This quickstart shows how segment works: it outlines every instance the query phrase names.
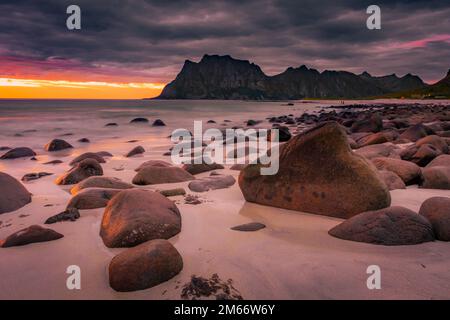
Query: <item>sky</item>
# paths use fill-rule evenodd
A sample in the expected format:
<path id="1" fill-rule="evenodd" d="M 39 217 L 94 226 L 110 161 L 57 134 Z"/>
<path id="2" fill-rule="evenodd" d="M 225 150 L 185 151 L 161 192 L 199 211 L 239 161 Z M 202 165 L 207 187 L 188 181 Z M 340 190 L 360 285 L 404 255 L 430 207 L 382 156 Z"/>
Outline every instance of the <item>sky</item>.
<path id="1" fill-rule="evenodd" d="M 0 98 L 60 98 L 137 99 L 157 96 L 166 83 L 174 79 L 186 60 L 199 61 L 204 54 L 229 54 L 235 58 L 249 60 L 259 65 L 266 74 L 273 75 L 282 72 L 287 68 L 304 65 L 320 70 L 344 70 L 356 73 L 366 71 L 373 75 L 396 74 L 400 76 L 410 73 L 420 76 L 425 82 L 432 83 L 444 77 L 450 67 L 450 1 L 446 0 L 344 0 L 228 0 L 224 1 L 190 0 L 0 0 Z M 67 6 L 75 4 L 81 8 L 81 30 L 68 30 L 66 26 Z M 366 28 L 367 6 L 377 4 L 381 9 L 381 30 L 370 30 Z"/>

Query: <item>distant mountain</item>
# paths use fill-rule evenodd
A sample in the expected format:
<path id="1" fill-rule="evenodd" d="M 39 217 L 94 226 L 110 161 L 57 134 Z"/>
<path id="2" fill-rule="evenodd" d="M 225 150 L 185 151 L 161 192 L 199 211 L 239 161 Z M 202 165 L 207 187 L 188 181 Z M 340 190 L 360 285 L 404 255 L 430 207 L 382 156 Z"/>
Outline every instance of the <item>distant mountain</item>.
<path id="1" fill-rule="evenodd" d="M 396 93 L 387 95 L 387 97 L 402 98 L 400 97 L 407 98 L 418 98 L 422 99 L 426 98 L 437 99 L 441 98 L 442 99 L 450 99 L 450 68 L 446 76 L 446 77 L 434 84 L 421 88 L 413 90 L 406 90 Z"/>
<path id="2" fill-rule="evenodd" d="M 206 55 L 197 63 L 187 60 L 175 80 L 168 84 L 157 99 L 196 99 L 255 100 L 284 100 L 308 98 L 358 98 L 376 96 L 403 90 L 412 90 L 426 86 L 420 78 L 409 74 L 401 78 L 394 75 L 382 77 L 373 77 L 366 72 L 360 75 L 344 71 L 319 71 L 302 66 L 298 68 L 289 68 L 282 73 L 274 76 L 267 76 L 260 67 L 246 60 L 238 60 L 228 56 Z"/>

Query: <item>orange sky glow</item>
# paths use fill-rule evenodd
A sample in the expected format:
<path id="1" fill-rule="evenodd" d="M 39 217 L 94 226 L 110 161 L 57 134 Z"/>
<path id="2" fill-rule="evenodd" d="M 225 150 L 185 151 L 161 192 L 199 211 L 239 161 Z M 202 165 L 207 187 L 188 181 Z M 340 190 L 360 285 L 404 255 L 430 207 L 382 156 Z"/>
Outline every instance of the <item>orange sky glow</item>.
<path id="1" fill-rule="evenodd" d="M 9 99 L 105 99 L 136 99 L 149 98 L 158 96 L 164 87 L 163 83 L 126 83 L 108 82 L 86 81 L 47 80 L 37 79 L 28 79 L 0 78 L 0 98 Z"/>

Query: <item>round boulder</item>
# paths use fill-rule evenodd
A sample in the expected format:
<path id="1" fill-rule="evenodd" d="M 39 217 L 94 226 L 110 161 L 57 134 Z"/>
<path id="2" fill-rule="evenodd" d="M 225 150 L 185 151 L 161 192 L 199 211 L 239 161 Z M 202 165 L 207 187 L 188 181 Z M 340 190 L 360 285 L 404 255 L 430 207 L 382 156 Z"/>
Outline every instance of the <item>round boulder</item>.
<path id="1" fill-rule="evenodd" d="M 196 179 L 195 177 L 185 170 L 181 168 L 177 167 L 167 167 L 147 166 L 138 171 L 133 179 L 132 183 L 136 185 L 151 185 L 156 184 L 175 183 L 188 181 Z"/>
<path id="2" fill-rule="evenodd" d="M 423 202 L 419 211 L 419 214 L 422 215 L 429 220 L 432 226 L 437 239 L 443 241 L 450 241 L 450 198 L 446 197 L 432 197 Z"/>
<path id="3" fill-rule="evenodd" d="M 18 147 L 20 148 L 15 148 L 8 151 L 0 157 L 1 160 L 15 159 L 25 157 L 32 157 L 36 155 L 36 154 L 32 149 L 25 147 Z"/>
<path id="4" fill-rule="evenodd" d="M 112 198 L 109 202 L 105 210 L 101 224 L 100 235 L 107 247 L 132 247 L 144 242 L 155 239 L 168 239 L 181 232 L 181 216 L 176 205 L 165 197 L 159 193 L 150 191 L 134 189 L 122 191 Z"/>
<path id="5" fill-rule="evenodd" d="M 85 159 L 94 159 L 99 163 L 103 163 L 107 162 L 102 157 L 95 153 L 89 152 L 88 152 L 80 155 L 74 159 L 69 163 L 72 167 L 73 166 Z"/>
<path id="6" fill-rule="evenodd" d="M 129 189 L 133 188 L 133 185 L 127 183 L 117 178 L 113 177 L 92 176 L 82 181 L 75 186 L 71 190 L 71 194 L 75 195 L 79 192 L 84 189 L 91 188 L 96 188 L 119 189 Z"/>
<path id="7" fill-rule="evenodd" d="M 63 235 L 51 229 L 47 229 L 37 225 L 34 225 L 29 227 L 12 234 L 2 241 L 0 241 L 0 246 L 4 248 L 18 246 L 23 246 L 28 244 L 51 241 L 59 239 L 63 237 Z"/>
<path id="8" fill-rule="evenodd" d="M 421 188 L 434 189 L 439 189 L 450 190 L 450 167 L 436 166 L 431 167 L 427 167 L 422 170 L 423 179 L 421 184 Z"/>
<path id="9" fill-rule="evenodd" d="M 94 176 L 99 176 L 103 175 L 103 170 L 100 164 L 94 159 L 89 158 L 81 161 L 74 167 L 70 170 L 56 179 L 56 184 L 61 185 L 67 185 L 76 184 L 89 177 Z"/>
<path id="10" fill-rule="evenodd" d="M 45 150 L 50 152 L 73 148 L 73 146 L 64 140 L 60 139 L 54 139 L 44 146 Z"/>
<path id="11" fill-rule="evenodd" d="M 115 290 L 121 292 L 128 292 L 147 289 L 155 286 L 169 280 L 181 272 L 183 268 L 183 261 L 181 256 L 171 243 L 166 240 L 154 240 L 139 245 L 139 246 L 126 250 L 113 258 L 109 266 L 109 282 L 111 287 Z"/>
<path id="12" fill-rule="evenodd" d="M 31 195 L 21 183 L 11 176 L 5 173 L 0 172 L 0 214 L 15 211 L 19 209 L 27 204 L 31 202 Z"/>
<path id="13" fill-rule="evenodd" d="M 403 181 L 407 185 L 418 183 L 420 179 L 421 175 L 421 170 L 419 166 L 411 162 L 403 160 L 383 157 L 375 158 L 371 160 L 378 170 L 386 170 L 391 171 L 398 175 Z"/>
<path id="14" fill-rule="evenodd" d="M 395 206 L 379 210 L 361 213 L 347 220 L 330 230 L 329 234 L 335 237 L 346 240 L 389 246 L 396 245 L 412 245 L 435 240 L 432 226 L 428 220 L 422 216 L 406 208 Z"/>

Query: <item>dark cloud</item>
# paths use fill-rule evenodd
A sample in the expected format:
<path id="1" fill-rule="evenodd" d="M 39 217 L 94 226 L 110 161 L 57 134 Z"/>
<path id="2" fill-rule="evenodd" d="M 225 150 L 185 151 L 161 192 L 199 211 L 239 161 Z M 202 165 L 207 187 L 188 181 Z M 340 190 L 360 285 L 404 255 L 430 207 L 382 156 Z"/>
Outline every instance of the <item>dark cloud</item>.
<path id="1" fill-rule="evenodd" d="M 442 77 L 450 66 L 450 3 L 446 1 L 422 0 L 418 1 L 358 0 L 335 1 L 299 0 L 231 0 L 225 1 L 185 0 L 47 0 L 1 0 L 0 5 L 2 16 L 0 23 L 0 55 L 33 61 L 48 61 L 52 59 L 69 59 L 72 67 L 90 71 L 93 75 L 115 73 L 135 79 L 147 79 L 151 81 L 168 81 L 176 75 L 185 59 L 198 60 L 204 53 L 225 54 L 254 61 L 268 74 L 280 72 L 290 66 L 306 65 L 319 69 L 340 69 L 358 72 L 366 70 L 375 75 L 395 73 L 402 75 L 409 72 L 420 75 L 427 80 L 436 80 Z M 82 31 L 68 31 L 65 27 L 67 5 L 77 3 L 82 8 Z M 366 7 L 374 2 L 382 8 L 382 30 L 372 31 L 366 28 Z M 55 63 L 46 63 L 51 67 Z"/>

